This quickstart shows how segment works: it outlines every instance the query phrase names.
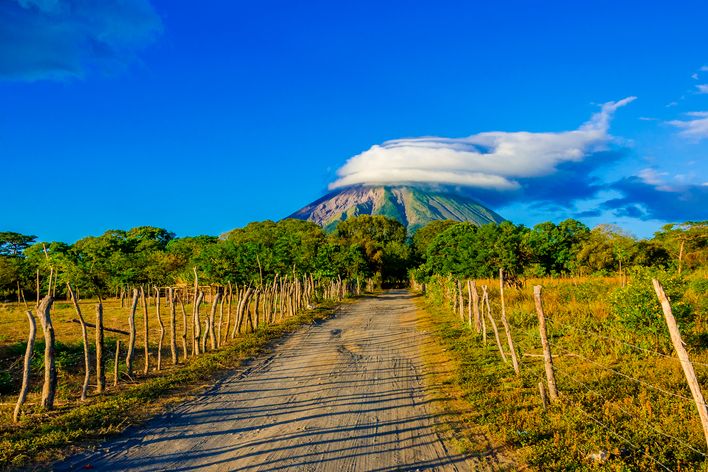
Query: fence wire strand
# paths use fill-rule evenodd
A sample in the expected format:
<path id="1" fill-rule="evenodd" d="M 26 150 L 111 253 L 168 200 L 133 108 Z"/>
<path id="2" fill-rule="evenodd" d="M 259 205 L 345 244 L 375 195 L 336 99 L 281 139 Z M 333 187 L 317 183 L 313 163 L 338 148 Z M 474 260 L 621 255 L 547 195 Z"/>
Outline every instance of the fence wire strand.
<path id="1" fill-rule="evenodd" d="M 704 457 L 708 457 L 705 453 L 697 449 L 693 446 L 682 439 L 667 433 L 655 427 L 650 422 L 643 420 L 639 420 L 645 425 L 657 433 L 667 438 L 674 440 L 688 449 L 701 455 Z M 589 393 L 594 394 L 601 398 L 606 402 L 610 403 L 612 401 L 598 392 L 589 388 L 584 384 L 577 381 L 570 376 L 560 372 L 558 369 L 555 373 L 560 373 L 561 377 L 569 381 L 573 384 L 581 387 Z M 627 415 L 639 419 L 636 416 L 615 403 L 612 403 L 612 405 Z"/>

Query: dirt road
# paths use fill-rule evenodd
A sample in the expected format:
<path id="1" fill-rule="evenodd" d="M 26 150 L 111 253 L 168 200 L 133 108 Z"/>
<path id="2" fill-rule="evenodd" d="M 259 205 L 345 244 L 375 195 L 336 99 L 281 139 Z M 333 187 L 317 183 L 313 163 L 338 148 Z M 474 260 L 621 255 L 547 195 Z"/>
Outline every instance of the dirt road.
<path id="1" fill-rule="evenodd" d="M 419 346 L 423 337 L 415 325 L 415 308 L 408 291 L 391 291 L 343 307 L 336 318 L 303 329 L 284 340 L 269 356 L 254 362 L 251 368 L 220 383 L 204 395 L 149 423 L 144 427 L 106 445 L 99 452 L 58 465 L 57 470 L 79 469 L 88 465 L 97 470 L 185 471 L 190 470 L 251 470 L 265 471 L 288 470 L 323 471 L 469 470 L 471 465 L 444 445 L 434 428 L 436 417 L 423 392 Z"/>

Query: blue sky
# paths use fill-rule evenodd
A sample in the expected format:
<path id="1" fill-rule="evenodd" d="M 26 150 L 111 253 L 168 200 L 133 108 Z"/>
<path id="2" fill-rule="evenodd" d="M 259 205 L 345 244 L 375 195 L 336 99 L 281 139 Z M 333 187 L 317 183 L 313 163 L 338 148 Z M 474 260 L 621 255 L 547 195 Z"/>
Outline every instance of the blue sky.
<path id="1" fill-rule="evenodd" d="M 354 183 L 401 170 L 438 176 L 434 182 L 458 186 L 513 221 L 527 225 L 574 216 L 588 224 L 615 223 L 638 236 L 649 236 L 665 222 L 708 218 L 708 9 L 703 2 L 483 2 L 260 2 L 218 1 L 196 7 L 193 2 L 132 0 L 10 0 L 0 3 L 0 157 L 2 171 L 0 229 L 39 235 L 40 239 L 72 241 L 110 229 L 154 224 L 181 235 L 217 234 L 255 220 L 282 218 L 325 193 L 330 185 L 346 177 Z M 606 114 L 607 126 L 577 143 L 574 137 L 602 114 L 602 105 L 636 97 Z M 417 138 L 426 136 L 451 156 L 442 160 Z M 499 162 L 480 173 L 477 167 L 484 155 Z M 467 174 L 466 184 L 441 176 Z M 547 149 L 558 158 L 546 163 Z"/>

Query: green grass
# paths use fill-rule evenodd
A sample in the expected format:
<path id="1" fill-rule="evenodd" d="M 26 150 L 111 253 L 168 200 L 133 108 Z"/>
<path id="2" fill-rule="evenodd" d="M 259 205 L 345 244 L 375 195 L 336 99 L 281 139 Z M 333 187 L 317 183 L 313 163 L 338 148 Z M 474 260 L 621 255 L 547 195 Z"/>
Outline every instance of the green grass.
<path id="1" fill-rule="evenodd" d="M 588 330 L 633 342 L 632 332 L 623 331 L 613 320 L 605 297 L 617 284 L 609 279 L 570 280 L 548 279 L 541 281 L 544 286 L 544 306 L 549 319 L 549 334 L 552 340 L 561 401 L 544 412 L 538 392 L 538 383 L 545 380 L 542 358 L 523 356 L 523 353 L 540 354 L 540 341 L 531 293 L 531 283 L 521 290 L 506 289 L 507 311 L 521 363 L 521 376 L 517 378 L 510 364 L 503 364 L 490 329 L 486 347 L 479 335 L 462 323 L 442 300 L 440 287 L 430 286 L 424 307 L 433 319 L 433 335 L 454 359 L 457 367 L 453 382 L 469 406 L 461 421 L 481 430 L 503 449 L 513 451 L 519 464 L 537 470 L 663 470 L 660 462 L 672 470 L 706 470 L 708 465 L 705 460 L 706 446 L 695 405 L 690 401 L 660 392 L 603 368 L 608 367 L 675 394 L 690 397 L 679 363 L 674 359 L 654 355 L 627 346 L 588 335 Z M 690 345 L 692 360 L 708 364 L 708 351 L 700 344 Z M 494 317 L 499 320 L 498 288 L 493 288 L 490 295 Z M 702 385 L 708 382 L 708 367 L 696 365 Z M 607 452 L 607 460 L 599 463 L 588 456 L 601 451 Z M 497 320 L 505 348 L 506 344 L 502 325 Z M 486 281 L 490 287 L 498 287 L 498 281 Z"/>
<path id="2" fill-rule="evenodd" d="M 307 324 L 330 317 L 334 310 L 332 304 L 324 304 L 316 309 L 286 320 L 279 324 L 261 327 L 254 333 L 242 334 L 219 350 L 211 352 L 190 360 L 186 365 L 159 372 L 152 373 L 140 379 L 138 384 L 123 384 L 116 388 L 110 387 L 107 393 L 89 398 L 86 402 L 64 401 L 56 411 L 45 413 L 38 411 L 36 406 L 31 406 L 18 425 L 11 425 L 8 420 L 0 424 L 0 468 L 7 469 L 35 464 L 46 464 L 121 431 L 128 426 L 141 423 L 169 406 L 201 391 L 205 385 L 211 385 L 214 381 L 241 366 L 244 361 L 266 350 L 272 341 Z"/>

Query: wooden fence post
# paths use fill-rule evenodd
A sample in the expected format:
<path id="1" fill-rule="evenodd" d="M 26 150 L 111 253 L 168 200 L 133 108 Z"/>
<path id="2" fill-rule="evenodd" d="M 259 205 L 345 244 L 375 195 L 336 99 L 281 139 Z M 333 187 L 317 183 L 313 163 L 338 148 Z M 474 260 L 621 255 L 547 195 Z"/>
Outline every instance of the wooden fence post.
<path id="1" fill-rule="evenodd" d="M 120 345 L 120 341 L 118 338 L 116 341 L 115 349 L 114 366 L 114 370 L 113 383 L 114 387 L 118 385 L 119 373 L 119 367 Z"/>
<path id="2" fill-rule="evenodd" d="M 137 289 L 133 287 L 133 294 L 130 312 L 128 319 L 129 327 L 129 338 L 126 357 L 126 369 L 128 376 L 132 376 L 133 372 L 133 359 L 136 340 L 135 318 L 135 314 L 138 302 L 138 298 L 139 294 Z"/>
<path id="3" fill-rule="evenodd" d="M 674 347 L 679 358 L 690 389 L 699 414 L 707 444 L 708 444 L 708 409 L 706 405 L 693 367 L 689 359 L 680 334 L 677 324 L 673 315 L 669 299 L 666 295 L 660 282 L 656 279 L 652 279 L 654 288 L 661 305 Z"/>
<path id="4" fill-rule="evenodd" d="M 176 315 L 175 298 L 175 293 L 172 287 L 168 287 L 168 293 L 170 308 L 170 348 L 172 363 L 174 365 L 178 364 L 177 344 L 176 339 Z"/>
<path id="5" fill-rule="evenodd" d="M 80 323 L 82 332 L 82 337 L 84 356 L 84 366 L 85 370 L 84 381 L 82 387 L 81 399 L 82 401 L 86 399 L 90 378 L 90 358 L 87 327 L 84 319 L 77 299 L 70 284 L 67 282 L 67 287 L 70 298 L 72 301 Z"/>
<path id="6" fill-rule="evenodd" d="M 217 325 L 216 343 L 216 347 L 219 348 L 221 343 L 222 335 L 222 329 L 224 310 L 224 306 L 225 296 L 221 296 L 219 303 L 219 315 Z M 219 294 L 223 293 L 222 292 L 220 287 L 220 290 Z"/>
<path id="7" fill-rule="evenodd" d="M 464 322 L 464 301 L 462 288 L 461 283 L 461 282 L 458 278 L 457 283 L 458 302 L 459 308 L 459 315 L 462 321 Z"/>
<path id="8" fill-rule="evenodd" d="M 177 294 L 178 302 L 179 302 L 182 315 L 182 331 L 181 336 L 183 352 L 182 360 L 186 363 L 188 359 L 188 346 L 187 342 L 188 330 L 187 313 L 184 305 L 183 297 Z M 188 294 L 184 294 L 184 299 L 187 300 L 188 298 Z"/>
<path id="9" fill-rule="evenodd" d="M 47 410 L 52 410 L 54 406 L 54 399 L 56 391 L 57 381 L 57 377 L 55 359 L 55 336 L 50 313 L 52 304 L 54 300 L 50 293 L 39 302 L 38 313 L 43 331 L 45 342 L 44 365 L 44 381 L 41 400 L 42 406 Z"/>
<path id="10" fill-rule="evenodd" d="M 195 302 L 193 308 L 193 323 L 192 356 L 200 355 L 200 341 L 201 335 L 200 312 L 200 306 L 204 297 L 204 293 L 201 289 L 196 297 Z"/>
<path id="11" fill-rule="evenodd" d="M 100 296 L 98 302 L 95 307 L 96 309 L 95 348 L 96 356 L 96 376 L 97 380 L 96 389 L 96 393 L 102 393 L 105 388 L 105 363 L 103 354 L 104 342 L 103 311 L 103 306 Z"/>
<path id="12" fill-rule="evenodd" d="M 501 319 L 505 329 L 512 360 L 512 363 L 515 373 L 520 376 L 520 370 L 518 360 L 514 346 L 510 326 L 506 317 L 505 307 L 504 290 L 504 276 L 503 269 L 499 270 L 500 289 L 501 311 Z"/>
<path id="13" fill-rule="evenodd" d="M 22 383 L 19 397 L 13 413 L 13 422 L 18 422 L 22 406 L 26 399 L 29 390 L 29 386 L 31 367 L 31 362 L 36 334 L 36 323 L 33 315 L 31 311 L 27 309 L 26 313 L 28 318 L 29 328 L 28 340 L 24 359 Z"/>
<path id="14" fill-rule="evenodd" d="M 479 296 L 477 290 L 476 283 L 473 279 L 469 281 L 468 289 L 471 295 L 471 303 L 475 329 L 478 334 L 481 330 L 482 324 L 482 320 L 480 319 L 479 304 Z"/>
<path id="15" fill-rule="evenodd" d="M 546 374 L 549 395 L 552 402 L 557 400 L 558 394 L 554 371 L 553 362 L 550 346 L 548 342 L 546 329 L 545 316 L 543 311 L 541 295 L 542 288 L 539 284 L 534 287 L 534 295 L 535 305 L 539 321 L 539 329 L 544 357 L 545 372 Z"/>
<path id="16" fill-rule="evenodd" d="M 497 345 L 501 356 L 504 362 L 509 363 L 504 352 L 502 344 L 499 335 L 496 323 L 492 316 L 486 284 L 482 286 L 483 292 L 483 302 L 486 303 L 487 310 L 487 314 L 493 329 Z"/>
<path id="17" fill-rule="evenodd" d="M 143 323 L 144 333 L 144 367 L 143 371 L 146 376 L 149 372 L 149 365 L 150 361 L 149 352 L 149 319 L 148 304 L 143 286 L 141 286 L 140 290 L 142 306 L 143 306 L 143 317 L 144 325 Z"/>
<path id="18" fill-rule="evenodd" d="M 155 297 L 156 317 L 158 322 L 159 330 L 159 336 L 157 352 L 157 361 L 156 370 L 159 371 L 161 370 L 162 362 L 162 352 L 163 342 L 165 334 L 165 329 L 164 324 L 161 317 L 160 304 L 160 291 L 159 287 L 155 286 L 154 289 L 155 293 Z"/>

